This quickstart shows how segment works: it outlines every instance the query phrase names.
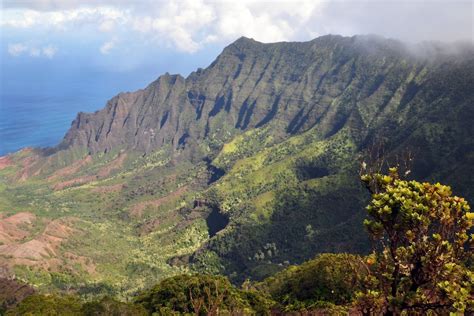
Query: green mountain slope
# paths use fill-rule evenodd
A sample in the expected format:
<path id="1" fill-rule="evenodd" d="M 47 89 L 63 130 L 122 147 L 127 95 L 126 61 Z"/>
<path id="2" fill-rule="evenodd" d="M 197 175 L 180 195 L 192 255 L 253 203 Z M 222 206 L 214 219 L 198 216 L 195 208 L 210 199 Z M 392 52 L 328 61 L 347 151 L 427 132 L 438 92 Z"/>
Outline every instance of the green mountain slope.
<path id="1" fill-rule="evenodd" d="M 387 157 L 393 157 L 407 149 L 416 155 L 412 173 L 415 178 L 452 184 L 456 194 L 473 199 L 474 126 L 474 58 L 472 47 L 460 48 L 454 52 L 442 45 L 428 44 L 424 47 L 410 47 L 398 42 L 370 36 L 324 36 L 308 42 L 263 44 L 243 37 L 227 47 L 208 68 L 199 70 L 186 77 L 166 74 L 141 91 L 120 94 L 109 101 L 104 109 L 91 114 L 79 113 L 59 147 L 47 149 L 27 149 L 0 159 L 0 264 L 5 272 L 43 287 L 73 288 L 85 296 L 104 292 L 125 296 L 164 277 L 192 270 L 227 274 L 236 282 L 249 278 L 261 279 L 290 264 L 299 263 L 321 252 L 363 252 L 370 248 L 362 224 L 367 196 L 358 181 L 359 156 L 373 143 L 383 143 Z"/>

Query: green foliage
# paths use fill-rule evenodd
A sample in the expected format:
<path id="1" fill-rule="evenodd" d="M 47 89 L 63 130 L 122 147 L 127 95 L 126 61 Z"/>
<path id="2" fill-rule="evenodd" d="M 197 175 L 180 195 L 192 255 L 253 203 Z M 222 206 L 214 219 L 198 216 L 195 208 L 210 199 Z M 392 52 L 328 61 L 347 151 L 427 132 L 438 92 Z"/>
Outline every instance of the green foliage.
<path id="1" fill-rule="evenodd" d="M 275 144 L 262 144 L 260 150 L 254 153 L 245 149 L 255 147 L 254 140 L 248 135 L 258 135 L 248 132 L 231 142 L 232 146 L 224 148 L 214 162 L 220 163 L 224 157 L 232 167 L 220 180 L 211 186 L 206 195 L 224 213 L 229 214 L 230 224 L 222 233 L 210 240 L 208 249 L 217 254 L 224 269 L 218 270 L 229 276 L 233 282 L 241 282 L 248 278 L 259 281 L 280 270 L 289 263 L 297 264 L 309 259 L 319 252 L 363 252 L 369 249 L 361 221 L 364 215 L 362 208 L 366 203 L 362 189 L 353 174 L 355 163 L 347 160 L 355 150 L 353 137 L 344 129 L 330 138 L 322 140 L 318 131 L 313 129 L 307 132 L 294 136 Z M 205 271 L 200 264 L 196 266 L 201 271 Z M 200 259 L 203 255 L 199 254 L 196 258 Z M 361 211 L 354 212 L 359 206 Z"/>
<path id="2" fill-rule="evenodd" d="M 156 313 L 160 315 L 175 314 L 217 315 L 217 311 L 221 314 L 227 314 L 240 312 L 246 314 L 267 314 L 272 302 L 257 292 L 255 291 L 245 291 L 235 288 L 226 278 L 221 276 L 201 275 L 180 275 L 178 276 L 166 279 L 151 289 L 142 294 L 136 299 L 136 303 L 143 305 L 150 313 Z"/>
<path id="3" fill-rule="evenodd" d="M 135 304 L 119 302 L 109 297 L 105 297 L 98 301 L 94 301 L 83 303 L 77 296 L 69 295 L 43 294 L 35 294 L 25 299 L 15 308 L 8 311 L 5 315 L 21 315 L 62 316 L 138 316 L 143 316 L 148 315 L 147 311 L 141 306 Z"/>
<path id="4" fill-rule="evenodd" d="M 82 305 L 78 298 L 71 296 L 63 296 L 48 294 L 49 295 L 36 294 L 25 298 L 17 307 L 12 310 L 8 311 L 6 315 L 19 315 L 58 316 L 71 316 L 82 315 L 81 309 Z"/>
<path id="5" fill-rule="evenodd" d="M 343 305 L 351 302 L 354 296 L 355 291 L 361 290 L 361 282 L 366 274 L 362 258 L 356 255 L 344 254 L 322 254 L 298 266 L 292 266 L 257 284 L 257 288 L 270 294 L 275 301 L 280 303 L 285 310 L 297 310 L 314 308 L 322 303 Z"/>
<path id="6" fill-rule="evenodd" d="M 128 303 L 119 302 L 109 297 L 105 297 L 99 301 L 88 302 L 83 305 L 81 311 L 85 316 L 143 316 L 148 315 L 147 311 L 143 307 L 139 305 Z"/>
<path id="7" fill-rule="evenodd" d="M 372 266 L 372 273 L 365 281 L 367 290 L 358 294 L 358 306 L 362 311 L 375 313 L 398 314 L 403 311 L 416 312 L 425 312 L 430 309 L 440 313 L 463 312 L 472 306 L 474 275 L 464 264 L 468 254 L 466 250 L 469 238 L 467 233 L 472 224 L 467 215 L 470 208 L 467 202 L 462 198 L 452 195 L 450 187 L 439 184 L 422 183 L 415 181 L 408 181 L 400 179 L 396 168 L 390 168 L 389 174 L 368 174 L 361 177 L 372 195 L 372 200 L 367 208 L 370 219 L 364 221 L 370 235 L 378 244 L 377 251 L 372 254 L 368 261 Z"/>
<path id="8" fill-rule="evenodd" d="M 210 251 L 202 251 L 195 254 L 193 260 L 192 266 L 194 270 L 206 274 L 217 274 L 221 273 L 224 269 L 221 258 L 214 252 Z"/>

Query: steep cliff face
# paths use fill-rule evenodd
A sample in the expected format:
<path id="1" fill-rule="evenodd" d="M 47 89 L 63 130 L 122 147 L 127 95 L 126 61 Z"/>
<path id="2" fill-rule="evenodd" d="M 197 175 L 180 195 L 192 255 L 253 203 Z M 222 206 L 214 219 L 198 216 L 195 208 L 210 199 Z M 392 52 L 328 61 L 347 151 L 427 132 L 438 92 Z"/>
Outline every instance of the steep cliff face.
<path id="1" fill-rule="evenodd" d="M 419 91 L 423 81 L 433 69 L 426 63 L 409 54 L 401 43 L 372 37 L 355 37 L 325 36 L 306 43 L 284 43 L 264 44 L 245 38 L 241 38 L 226 48 L 222 53 L 208 68 L 194 72 L 186 79 L 178 75 L 164 75 L 144 89 L 130 93 L 122 93 L 110 100 L 104 109 L 92 114 L 79 113 L 60 148 L 79 146 L 87 147 L 91 153 L 104 152 L 117 147 L 149 152 L 167 143 L 179 148 L 200 143 L 205 139 L 223 141 L 242 131 L 278 123 L 284 133 L 293 134 L 307 130 L 317 124 L 322 135 L 327 136 L 335 133 L 349 121 L 363 128 L 375 123 L 373 118 L 391 114 L 394 104 L 403 109 Z"/>
<path id="2" fill-rule="evenodd" d="M 144 89 L 130 93 L 121 93 L 110 100 L 104 109 L 92 114 L 79 113 L 65 137 L 61 147 L 87 147 L 91 153 L 104 152 L 116 147 L 134 149 L 145 151 L 153 149 L 166 143 L 177 141 L 176 137 L 179 133 L 183 134 L 184 126 L 179 127 L 178 123 L 182 118 L 183 108 L 186 103 L 185 96 L 185 80 L 182 76 L 165 74 Z"/>

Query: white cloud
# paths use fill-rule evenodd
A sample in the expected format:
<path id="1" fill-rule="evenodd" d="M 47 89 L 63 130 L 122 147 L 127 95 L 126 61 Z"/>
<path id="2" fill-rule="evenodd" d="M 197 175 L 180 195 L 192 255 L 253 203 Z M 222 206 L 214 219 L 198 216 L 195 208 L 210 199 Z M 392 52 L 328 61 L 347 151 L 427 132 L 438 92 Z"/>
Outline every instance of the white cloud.
<path id="1" fill-rule="evenodd" d="M 110 32 L 114 30 L 115 26 L 115 22 L 113 20 L 107 19 L 109 20 L 104 20 L 103 22 L 99 24 L 99 30 L 103 32 Z"/>
<path id="2" fill-rule="evenodd" d="M 51 45 L 47 46 L 42 48 L 42 54 L 46 57 L 50 59 L 52 59 L 56 54 L 58 50 L 57 48 Z"/>
<path id="3" fill-rule="evenodd" d="M 211 26 L 216 17 L 214 7 L 202 0 L 184 0 L 182 1 L 171 1 L 166 3 L 162 3 L 157 9 L 157 14 L 153 15 L 149 15 L 145 12 L 137 14 L 131 18 L 131 23 L 133 29 L 142 33 L 150 33 L 158 39 L 172 46 L 181 51 L 194 52 L 200 48 L 200 36 L 197 36 L 198 33 L 207 33 L 207 28 Z"/>
<path id="4" fill-rule="evenodd" d="M 248 0 L 171 0 L 167 1 L 145 0 L 136 1 L 128 0 L 28 0 L 22 1 L 4 0 L 4 8 L 0 15 L 0 26 L 15 28 L 45 28 L 61 31 L 75 31 L 83 27 L 91 27 L 97 31 L 110 33 L 115 37 L 122 31 L 132 42 L 135 38 L 181 51 L 193 53 L 210 43 L 226 43 L 242 35 L 264 42 L 299 40 L 308 40 L 327 33 L 336 33 L 346 35 L 377 33 L 385 36 L 411 40 L 456 39 L 473 40 L 472 0 L 450 1 L 446 0 L 418 1 L 399 0 L 394 1 L 358 0 L 276 0 L 270 1 Z M 106 55 L 117 43 L 108 41 L 103 44 L 100 51 Z"/>
<path id="5" fill-rule="evenodd" d="M 2 3 L 3 7 L 9 9 L 31 9 L 39 11 L 53 11 L 73 9 L 84 7 L 109 6 L 117 6 L 134 4 L 139 3 L 146 3 L 150 4 L 157 0 L 141 0 L 137 1 L 125 0 L 3 0 Z"/>
<path id="6" fill-rule="evenodd" d="M 310 16 L 312 11 L 320 5 L 321 0 L 300 0 L 291 2 L 279 1 L 273 2 L 247 1 L 233 2 L 227 1 L 195 0 L 154 1 L 144 0 L 134 2 L 117 0 L 102 1 L 52 0 L 38 0 L 31 3 L 24 2 L 19 6 L 12 1 L 7 1 L 7 7 L 15 7 L 6 11 L 0 25 L 19 28 L 30 28 L 38 26 L 60 30 L 67 30 L 87 25 L 91 26 L 102 32 L 114 32 L 120 26 L 152 38 L 157 42 L 173 47 L 179 51 L 194 52 L 198 50 L 208 43 L 219 41 L 223 42 L 231 40 L 243 35 L 263 41 L 289 40 Z M 113 47 L 114 43 L 105 43 L 102 50 L 106 53 Z"/>
<path id="7" fill-rule="evenodd" d="M 96 25 L 97 28 L 106 31 L 110 31 L 116 23 L 126 23 L 127 10 L 109 7 L 79 7 L 81 8 L 53 11 L 36 11 L 28 9 L 18 10 L 19 9 L 6 10 L 2 10 L 0 25 L 3 26 L 17 28 L 30 28 L 39 26 L 42 27 L 64 30 L 70 27 L 75 27 L 83 25 Z"/>
<path id="8" fill-rule="evenodd" d="M 31 48 L 29 51 L 30 56 L 35 57 L 40 57 L 41 55 L 41 50 L 37 48 Z"/>
<path id="9" fill-rule="evenodd" d="M 16 57 L 21 56 L 19 55 L 27 54 L 32 57 L 45 57 L 51 59 L 55 56 L 58 50 L 56 46 L 50 45 L 40 47 L 34 46 L 30 44 L 24 43 L 14 43 L 8 45 L 8 52 L 11 56 Z"/>
<path id="10" fill-rule="evenodd" d="M 20 55 L 24 52 L 28 50 L 28 48 L 25 44 L 21 43 L 15 43 L 13 44 L 9 44 L 8 47 L 8 52 L 11 56 L 15 56 L 15 57 Z"/>
<path id="11" fill-rule="evenodd" d="M 100 49 L 99 49 L 101 53 L 105 55 L 109 54 L 112 49 L 116 46 L 116 42 L 118 42 L 114 39 L 111 40 L 106 42 L 101 45 Z"/>
<path id="12" fill-rule="evenodd" d="M 302 0 L 290 2 L 280 1 L 273 2 L 249 1 L 232 2 L 224 1 L 187 0 L 185 1 L 172 1 L 162 4 L 156 9 L 157 13 L 152 15 L 144 11 L 139 11 L 129 19 L 133 30 L 146 34 L 151 34 L 181 51 L 194 52 L 206 44 L 219 41 L 226 42 L 243 35 L 266 42 L 289 40 L 300 30 L 306 32 L 303 28 L 304 24 L 310 19 L 313 12 L 321 6 L 321 0 Z M 298 10 L 290 10 L 296 6 Z"/>

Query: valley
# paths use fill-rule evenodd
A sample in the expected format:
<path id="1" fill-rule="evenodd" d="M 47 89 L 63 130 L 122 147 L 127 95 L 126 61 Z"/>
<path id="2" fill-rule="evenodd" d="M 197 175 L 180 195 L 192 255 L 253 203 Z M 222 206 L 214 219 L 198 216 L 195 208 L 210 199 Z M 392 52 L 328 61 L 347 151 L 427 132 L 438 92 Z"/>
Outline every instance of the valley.
<path id="1" fill-rule="evenodd" d="M 403 43 L 373 36 L 346 37 L 329 35 L 305 42 L 262 43 L 243 37 L 226 47 L 209 67 L 195 71 L 187 77 L 165 74 L 144 89 L 114 96 L 102 110 L 92 113 L 79 113 L 59 146 L 52 148 L 27 148 L 0 159 L 0 266 L 3 276 L 13 276 L 46 291 L 58 289 L 91 298 L 104 294 L 123 299 L 168 277 L 184 273 L 196 272 L 226 275 L 236 285 L 248 280 L 260 281 L 293 264 L 300 264 L 324 252 L 367 254 L 371 246 L 362 223 L 370 196 L 359 181 L 360 162 L 368 148 L 376 143 L 383 143 L 386 157 L 394 160 L 406 150 L 413 152 L 415 158 L 411 176 L 416 180 L 449 183 L 456 194 L 473 202 L 474 122 L 474 60 L 471 47 L 454 54 L 435 45 L 425 54 L 415 53 Z"/>

